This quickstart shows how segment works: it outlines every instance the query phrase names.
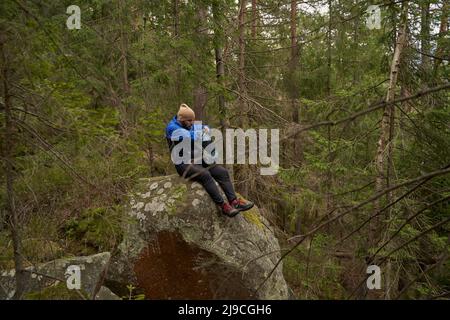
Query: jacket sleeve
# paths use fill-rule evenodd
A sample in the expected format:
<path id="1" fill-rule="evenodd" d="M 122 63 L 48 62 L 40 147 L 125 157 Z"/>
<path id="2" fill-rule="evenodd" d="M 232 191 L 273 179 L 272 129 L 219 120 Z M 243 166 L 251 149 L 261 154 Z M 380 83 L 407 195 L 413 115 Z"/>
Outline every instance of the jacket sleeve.
<path id="1" fill-rule="evenodd" d="M 196 135 L 193 129 L 189 130 L 188 130 L 180 126 L 175 123 L 172 122 L 167 126 L 166 131 L 166 138 L 170 139 L 172 141 L 179 141 L 183 139 L 184 138 L 189 138 L 193 140 L 195 139 Z"/>

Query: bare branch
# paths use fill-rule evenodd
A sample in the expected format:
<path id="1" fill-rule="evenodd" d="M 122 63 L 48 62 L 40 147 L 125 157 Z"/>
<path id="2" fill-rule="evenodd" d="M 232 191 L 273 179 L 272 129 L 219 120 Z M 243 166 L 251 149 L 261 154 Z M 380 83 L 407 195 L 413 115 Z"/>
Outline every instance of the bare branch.
<path id="1" fill-rule="evenodd" d="M 385 106 L 394 104 L 418 98 L 423 96 L 429 94 L 442 90 L 450 88 L 450 83 L 446 83 L 446 84 L 432 88 L 421 91 L 413 95 L 396 99 L 389 102 L 383 101 L 372 104 L 372 106 L 367 109 L 357 112 L 346 118 L 334 121 L 325 121 L 319 122 L 315 124 L 303 126 L 303 125 L 294 124 L 292 130 L 286 135 L 281 139 L 284 140 L 291 138 L 300 132 L 312 129 L 323 126 L 335 126 L 339 124 L 354 120 L 359 117 L 363 116 L 376 110 L 384 108 Z"/>

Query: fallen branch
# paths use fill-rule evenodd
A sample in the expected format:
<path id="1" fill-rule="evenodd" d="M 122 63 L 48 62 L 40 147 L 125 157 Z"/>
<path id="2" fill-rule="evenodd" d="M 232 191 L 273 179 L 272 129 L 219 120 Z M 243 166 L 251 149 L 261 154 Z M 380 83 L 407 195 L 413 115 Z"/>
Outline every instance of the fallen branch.
<path id="1" fill-rule="evenodd" d="M 312 129 L 323 126 L 333 126 L 350 121 L 367 114 L 390 105 L 414 99 L 432 93 L 442 90 L 450 88 L 450 83 L 446 83 L 446 84 L 432 88 L 426 90 L 420 91 L 413 95 L 396 99 L 389 102 L 383 101 L 372 104 L 372 106 L 367 109 L 357 112 L 346 118 L 334 121 L 324 121 L 309 125 L 303 126 L 305 125 L 294 124 L 290 132 L 284 136 L 281 140 L 285 140 L 291 138 L 295 136 L 299 133 Z"/>

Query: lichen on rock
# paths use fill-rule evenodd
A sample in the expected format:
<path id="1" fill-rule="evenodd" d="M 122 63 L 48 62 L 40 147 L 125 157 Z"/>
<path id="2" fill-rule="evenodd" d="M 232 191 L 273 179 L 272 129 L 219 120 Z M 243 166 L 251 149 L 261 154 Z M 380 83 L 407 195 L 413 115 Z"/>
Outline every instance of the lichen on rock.
<path id="1" fill-rule="evenodd" d="M 288 289 L 282 273 L 282 263 L 277 267 L 271 276 L 259 290 L 255 292 L 275 265 L 280 255 L 280 247 L 269 224 L 256 207 L 231 219 L 223 215 L 200 184 L 187 181 L 176 175 L 161 177 L 157 177 L 142 181 L 130 197 L 129 213 L 136 219 L 136 223 L 124 225 L 124 239 L 119 248 L 118 254 L 113 257 L 108 276 L 108 281 L 124 285 L 131 284 L 142 290 L 148 299 L 202 299 L 206 298 L 235 299 L 288 299 Z M 141 195 L 151 195 L 143 201 Z M 141 201 L 145 202 L 144 206 L 135 205 Z"/>
<path id="2" fill-rule="evenodd" d="M 26 279 L 25 283 L 24 294 L 24 299 L 48 299 L 52 300 L 59 299 L 63 300 L 72 299 L 90 299 L 94 298 L 97 290 L 101 284 L 111 256 L 109 252 L 104 252 L 89 256 L 71 257 L 59 259 L 36 265 L 25 268 L 25 275 Z M 0 300 L 5 299 L 11 299 L 15 291 L 15 283 L 14 274 L 13 270 L 9 272 L 2 272 L 0 276 Z M 80 287 L 79 289 L 67 287 L 66 280 L 70 280 L 70 273 L 68 274 L 69 267 L 78 269 L 80 278 L 78 279 Z"/>

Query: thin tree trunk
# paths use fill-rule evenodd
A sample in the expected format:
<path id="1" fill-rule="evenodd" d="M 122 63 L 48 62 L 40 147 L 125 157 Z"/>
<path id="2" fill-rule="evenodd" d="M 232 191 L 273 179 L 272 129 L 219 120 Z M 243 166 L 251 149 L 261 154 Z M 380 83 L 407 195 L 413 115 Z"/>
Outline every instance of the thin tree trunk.
<path id="1" fill-rule="evenodd" d="M 327 96 L 331 96 L 331 76 L 332 72 L 331 67 L 332 60 L 331 53 L 331 43 L 332 21 L 332 0 L 328 0 L 328 19 L 327 42 L 327 83 L 326 88 Z M 326 185 L 326 204 L 327 212 L 329 212 L 331 207 L 331 198 L 332 180 L 331 163 L 332 159 L 331 150 L 331 128 L 329 127 L 327 128 L 328 148 L 328 160 L 329 166 L 327 170 Z"/>
<path id="2" fill-rule="evenodd" d="M 179 34 L 179 0 L 173 0 L 173 5 L 174 23 L 174 35 L 176 38 Z"/>
<path id="3" fill-rule="evenodd" d="M 385 188 L 387 179 L 386 175 L 387 153 L 387 144 L 389 139 L 389 135 L 391 123 L 391 115 L 394 107 L 393 105 L 389 105 L 384 108 L 381 125 L 381 131 L 377 146 L 376 163 L 377 172 L 376 183 L 376 192 L 379 192 Z M 388 90 L 386 98 L 386 103 L 395 99 L 395 91 L 399 69 L 401 53 L 406 43 L 406 33 L 407 19 L 405 13 L 407 9 L 407 3 L 404 6 L 404 20 L 398 36 L 391 65 L 390 77 Z M 380 208 L 381 205 L 380 201 L 377 201 L 376 207 Z M 374 244 L 373 239 L 372 240 L 372 245 Z"/>
<path id="4" fill-rule="evenodd" d="M 224 70 L 223 53 L 222 48 L 217 44 L 215 49 L 216 71 L 216 75 L 218 84 L 222 86 L 223 84 Z M 229 122 L 227 116 L 227 109 L 224 95 L 221 91 L 218 96 L 218 102 L 220 118 L 220 122 L 224 136 L 225 136 L 225 131 L 229 126 Z"/>
<path id="5" fill-rule="evenodd" d="M 239 3 L 239 56 L 238 60 L 239 68 L 238 87 L 239 96 L 238 101 L 238 105 L 239 109 L 242 113 L 239 117 L 238 123 L 241 127 L 245 129 L 248 124 L 247 117 L 248 119 L 248 110 L 245 98 L 247 94 L 245 78 L 245 20 L 246 8 L 247 0 L 240 0 Z M 247 197 L 249 192 L 250 168 L 247 167 L 247 165 L 243 165 L 239 170 L 240 190 L 244 197 Z"/>
<path id="6" fill-rule="evenodd" d="M 343 29 L 344 26 L 341 24 L 336 24 L 336 32 L 335 43 L 336 51 L 335 49 L 336 55 L 335 59 L 336 77 L 336 81 L 335 79 L 336 84 L 340 84 L 344 81 L 345 77 L 345 72 L 343 62 L 343 54 L 345 43 L 345 32 Z M 342 7 L 342 0 L 339 0 L 336 5 L 337 9 L 335 10 L 336 18 L 340 20 L 343 19 L 342 14 L 339 9 L 343 8 Z"/>
<path id="7" fill-rule="evenodd" d="M 377 173 L 375 186 L 376 192 L 380 192 L 386 188 L 389 188 L 391 182 L 390 177 L 392 166 L 393 139 L 394 127 L 394 110 L 395 106 L 392 104 L 385 107 L 382 118 L 380 138 L 378 142 L 376 158 L 376 165 Z M 403 3 L 402 21 L 402 25 L 399 31 L 394 51 L 394 55 L 391 64 L 391 68 L 389 80 L 389 85 L 386 97 L 386 103 L 395 100 L 395 93 L 400 65 L 400 60 L 402 52 L 407 42 L 407 21 L 408 2 Z M 387 210 L 384 217 L 378 217 L 371 223 L 371 227 L 369 231 L 369 243 L 370 247 L 374 247 L 379 239 L 378 235 L 385 231 L 382 228 L 381 221 L 390 218 L 390 210 Z M 390 299 L 392 292 L 395 289 L 393 284 L 394 280 L 391 276 L 393 271 L 389 268 L 384 272 L 387 276 L 385 286 L 385 298 Z M 374 204 L 375 211 L 378 211 L 383 205 L 381 197 Z M 386 193 L 386 201 L 389 202 L 392 196 L 391 192 Z M 386 266 L 392 266 L 390 262 Z"/>
<path id="8" fill-rule="evenodd" d="M 22 242 L 18 218 L 18 213 L 15 206 L 14 185 L 14 160 L 13 151 L 15 147 L 14 134 L 15 129 L 12 114 L 11 95 L 9 91 L 9 73 L 7 57 L 5 46 L 6 36 L 0 34 L 0 42 L 2 58 L 3 97 L 4 98 L 5 120 L 4 153 L 3 151 L 5 173 L 6 177 L 6 195 L 7 221 L 10 228 L 14 254 L 16 289 L 14 295 L 14 299 L 21 299 L 26 284 L 25 281 L 24 266 L 22 250 Z"/>
<path id="9" fill-rule="evenodd" d="M 290 28 L 291 36 L 291 52 L 290 63 L 291 81 L 295 81 L 293 82 L 296 83 L 295 79 L 298 60 L 298 53 L 297 30 L 297 0 L 291 0 L 291 24 Z M 299 111 L 296 103 L 298 95 L 298 89 L 295 85 L 291 84 L 292 85 L 291 92 L 291 104 L 293 119 L 293 123 L 299 123 Z"/>
<path id="10" fill-rule="evenodd" d="M 257 20 L 257 0 L 252 0 L 252 30 L 251 34 L 252 38 L 256 38 Z"/>
<path id="11" fill-rule="evenodd" d="M 179 104 L 181 104 L 181 68 L 179 60 L 179 51 L 178 46 L 175 50 L 176 73 L 175 87 L 176 93 L 176 99 L 177 109 Z M 179 33 L 179 0 L 173 0 L 173 4 L 174 24 L 174 36 L 177 40 L 178 39 Z"/>
<path id="12" fill-rule="evenodd" d="M 430 3 L 428 0 L 421 3 L 421 29 L 420 33 L 421 39 L 421 46 L 422 56 L 422 65 L 423 71 L 426 75 L 429 67 L 430 57 L 425 54 L 430 54 Z"/>
<path id="13" fill-rule="evenodd" d="M 332 64 L 331 57 L 331 41 L 332 21 L 332 0 L 328 0 L 328 7 L 329 15 L 328 20 L 327 41 L 327 71 L 328 69 L 327 76 L 327 86 L 326 91 L 327 89 L 327 95 L 330 96 L 331 92 L 331 62 Z"/>
<path id="14" fill-rule="evenodd" d="M 203 80 L 199 79 L 199 83 L 194 89 L 193 95 L 194 99 L 193 109 L 197 120 L 204 120 L 204 111 L 206 106 L 207 100 L 207 90 L 203 84 Z M 202 54 L 207 51 L 203 46 L 206 35 L 207 29 L 206 27 L 207 13 L 205 6 L 203 4 L 199 4 L 197 16 L 198 22 L 198 27 L 196 31 L 201 40 L 200 42 L 199 54 L 196 55 L 199 62 L 202 58 Z"/>
<path id="15" fill-rule="evenodd" d="M 291 0 L 290 7 L 290 21 L 291 53 L 289 66 L 291 75 L 289 78 L 291 82 L 290 85 L 290 96 L 291 102 L 292 122 L 299 124 L 300 120 L 298 100 L 299 96 L 299 89 L 298 84 L 297 69 L 299 61 L 299 51 L 297 29 L 297 17 L 298 13 L 297 8 L 297 0 Z M 293 139 L 293 158 L 297 163 L 301 161 L 302 157 L 301 152 L 301 146 L 300 135 L 295 135 Z M 302 226 L 302 216 L 297 212 L 295 227 L 298 234 L 300 233 Z"/>
<path id="16" fill-rule="evenodd" d="M 221 88 L 224 84 L 223 81 L 225 73 L 224 63 L 223 58 L 223 50 L 222 48 L 224 39 L 223 35 L 222 26 L 223 21 L 222 16 L 221 9 L 215 0 L 212 5 L 212 9 L 214 24 L 214 35 L 215 51 L 216 73 L 216 78 L 219 85 Z M 226 130 L 229 126 L 228 113 L 225 97 L 222 90 L 218 95 L 218 99 L 219 117 L 222 133 L 223 138 L 225 141 L 226 134 Z M 230 175 L 231 181 L 234 181 L 234 174 L 232 165 L 226 165 Z"/>
<path id="17" fill-rule="evenodd" d="M 239 105 L 241 108 L 240 110 L 245 112 L 247 109 L 245 105 L 246 103 L 244 99 L 246 95 L 245 72 L 245 18 L 246 4 L 246 0 L 240 0 L 239 19 L 239 61 L 238 59 L 239 67 L 239 74 L 238 78 L 239 92 Z M 245 116 L 241 116 L 242 127 L 245 122 Z"/>
<path id="18" fill-rule="evenodd" d="M 205 120 L 204 117 L 204 111 L 206 106 L 207 100 L 207 92 L 206 88 L 202 85 L 200 83 L 194 90 L 194 100 L 193 109 L 195 113 L 196 120 Z"/>
<path id="19" fill-rule="evenodd" d="M 224 41 L 222 25 L 223 21 L 222 16 L 221 9 L 216 1 L 214 1 L 212 6 L 212 10 L 214 22 L 214 38 L 215 52 L 216 74 L 216 78 L 219 85 L 222 86 L 225 73 L 224 63 L 223 58 L 223 41 Z M 227 115 L 227 111 L 224 94 L 221 91 L 218 96 L 218 101 L 220 121 L 224 138 L 225 136 L 225 131 L 229 126 Z"/>
<path id="20" fill-rule="evenodd" d="M 128 44 L 127 35 L 124 31 L 124 7 L 123 0 L 119 0 L 119 9 L 120 31 L 120 48 L 122 67 L 122 89 L 123 93 L 120 98 L 121 120 L 121 126 L 123 132 L 127 132 L 129 126 L 133 117 L 131 111 L 127 102 L 124 102 L 126 97 L 130 96 L 130 89 L 128 77 L 128 71 L 127 50 Z"/>
<path id="21" fill-rule="evenodd" d="M 149 137 L 148 136 L 146 152 L 149 168 L 149 176 L 151 176 L 153 175 L 154 159 L 154 153 L 153 146 L 151 142 Z"/>
<path id="22" fill-rule="evenodd" d="M 297 75 L 298 66 L 299 62 L 299 50 L 297 28 L 298 19 L 297 0 L 291 0 L 290 9 L 290 13 L 291 15 L 290 19 L 291 47 L 289 67 L 290 79 L 289 90 L 291 106 L 292 120 L 295 123 L 300 124 L 300 107 L 298 102 L 299 94 L 299 83 Z M 296 135 L 293 139 L 293 158 L 296 163 L 302 162 L 301 141 L 301 135 Z"/>
<path id="23" fill-rule="evenodd" d="M 120 32 L 121 42 L 120 40 L 121 45 L 120 50 L 121 50 L 122 72 L 122 84 L 123 90 L 125 95 L 128 95 L 130 93 L 130 89 L 128 77 L 128 73 L 127 52 L 127 36 L 125 32 L 124 31 L 123 12 L 124 8 L 123 4 L 123 0 L 120 0 L 120 6 L 119 10 L 120 14 Z"/>
<path id="24" fill-rule="evenodd" d="M 439 35 L 437 42 L 436 56 L 438 57 L 442 57 L 444 55 L 445 51 L 445 47 L 443 43 L 445 40 L 445 35 L 447 34 L 448 28 L 449 1 L 448 0 L 444 0 L 443 6 L 442 9 L 440 26 Z M 434 65 L 434 69 L 433 74 L 434 74 L 434 78 L 436 78 L 438 68 L 442 61 L 443 60 L 435 59 Z"/>
<path id="25" fill-rule="evenodd" d="M 358 50 L 358 46 L 360 42 L 359 37 L 359 31 L 358 29 L 360 25 L 360 18 L 358 14 L 354 12 L 353 16 L 354 14 L 356 17 L 353 21 L 353 47 L 356 52 Z M 360 74 L 360 69 L 360 67 L 353 68 L 353 84 L 355 84 L 359 83 L 361 77 Z"/>

